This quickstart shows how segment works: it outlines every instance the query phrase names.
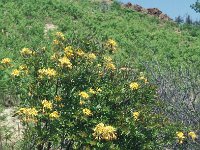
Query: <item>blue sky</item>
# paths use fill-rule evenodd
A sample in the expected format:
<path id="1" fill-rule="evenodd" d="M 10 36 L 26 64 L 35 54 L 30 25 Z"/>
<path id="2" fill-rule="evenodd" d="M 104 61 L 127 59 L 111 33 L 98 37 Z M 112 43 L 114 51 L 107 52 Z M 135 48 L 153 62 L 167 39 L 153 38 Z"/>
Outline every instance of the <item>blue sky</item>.
<path id="1" fill-rule="evenodd" d="M 138 4 L 144 7 L 145 8 L 159 8 L 162 12 L 167 14 L 173 19 L 179 15 L 183 16 L 183 17 L 187 14 L 191 15 L 192 19 L 195 20 L 200 20 L 200 14 L 195 12 L 194 10 L 190 8 L 190 5 L 195 3 L 197 1 L 195 0 L 118 0 L 125 3 L 130 2 L 134 4 Z"/>

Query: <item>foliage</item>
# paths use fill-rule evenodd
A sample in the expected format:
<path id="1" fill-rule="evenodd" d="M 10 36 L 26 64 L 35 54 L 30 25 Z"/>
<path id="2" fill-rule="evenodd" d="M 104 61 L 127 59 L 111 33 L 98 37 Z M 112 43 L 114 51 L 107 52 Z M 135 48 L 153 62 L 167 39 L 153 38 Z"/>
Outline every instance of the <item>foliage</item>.
<path id="1" fill-rule="evenodd" d="M 0 5 L 0 20 L 5 23 L 0 24 L 0 38 L 1 42 L 0 49 L 0 80 L 1 92 L 12 99 L 21 99 L 22 109 L 18 112 L 27 129 L 25 136 L 26 141 L 24 147 L 30 150 L 35 144 L 39 150 L 43 147 L 62 147 L 69 146 L 68 149 L 75 147 L 88 149 L 88 145 L 95 149 L 131 149 L 162 149 L 167 145 L 171 145 L 174 141 L 176 149 L 184 149 L 184 143 L 193 142 L 188 134 L 190 130 L 182 126 L 178 129 L 163 116 L 163 110 L 167 106 L 155 97 L 157 88 L 149 83 L 146 76 L 141 76 L 138 70 L 145 70 L 144 62 L 150 62 L 155 59 L 162 63 L 158 67 L 154 66 L 155 73 L 165 72 L 166 65 L 170 62 L 170 66 L 177 71 L 179 67 L 190 65 L 192 80 L 196 81 L 195 76 L 199 74 L 200 61 L 199 40 L 199 27 L 178 25 L 173 22 L 167 22 L 123 8 L 116 1 L 112 5 L 88 0 L 23 0 L 19 1 L 9 0 L 1 0 Z M 64 36 L 61 32 L 56 33 L 57 38 L 51 43 L 51 31 L 45 28 L 49 25 L 53 25 L 67 35 Z M 8 57 L 13 60 L 10 64 L 3 59 Z M 112 62 L 108 56 L 104 61 L 104 55 L 114 57 Z M 105 131 L 110 136 L 105 136 L 101 131 Z M 180 122 L 179 114 L 174 116 Z M 160 79 L 161 84 L 166 79 Z M 20 98 L 13 98 L 16 94 Z M 179 76 L 178 82 L 183 77 Z M 174 110 L 175 114 L 180 111 Z M 115 55 L 110 55 L 113 51 Z"/>
<path id="2" fill-rule="evenodd" d="M 120 51 L 115 40 L 108 40 L 103 46 L 95 42 L 88 44 L 78 40 L 65 39 L 64 35 L 60 32 L 56 32 L 56 37 L 53 41 L 50 48 L 43 47 L 36 50 L 26 48 L 21 50 L 20 64 L 11 64 L 3 63 L 5 69 L 5 73 L 9 74 L 13 84 L 17 89 L 21 102 L 21 107 L 17 113 L 20 117 L 25 127 L 26 150 L 35 147 L 38 149 L 62 148 L 79 149 L 158 149 L 166 145 L 166 143 L 176 143 L 176 131 L 183 130 L 187 131 L 181 125 L 176 126 L 159 111 L 160 104 L 156 97 L 156 87 L 150 84 L 144 74 L 139 74 L 131 68 L 120 68 L 120 66 L 115 66 L 112 54 Z M 183 142 L 182 136 L 179 143 Z M 95 50 L 91 52 L 90 48 Z"/>

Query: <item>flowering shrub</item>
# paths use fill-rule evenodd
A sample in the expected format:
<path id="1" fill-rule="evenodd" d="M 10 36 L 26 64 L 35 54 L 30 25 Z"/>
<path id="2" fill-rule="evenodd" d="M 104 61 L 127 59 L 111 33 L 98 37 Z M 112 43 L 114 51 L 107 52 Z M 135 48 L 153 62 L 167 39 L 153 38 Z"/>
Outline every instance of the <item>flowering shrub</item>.
<path id="1" fill-rule="evenodd" d="M 24 139 L 26 140 L 26 148 L 30 149 L 34 147 L 38 149 L 59 149 L 63 148 L 72 149 L 156 149 L 160 148 L 168 143 L 175 143 L 177 137 L 178 143 L 182 143 L 185 138 L 182 132 L 177 132 L 175 125 L 162 115 L 159 111 L 160 104 L 156 98 L 156 87 L 150 84 L 144 74 L 139 73 L 130 68 L 123 69 L 116 65 L 112 54 L 118 50 L 117 43 L 113 40 L 109 39 L 104 45 L 104 50 L 99 50 L 99 46 L 93 47 L 94 52 L 87 50 L 88 44 L 83 43 L 75 44 L 71 40 L 66 40 L 64 36 L 61 32 L 57 32 L 50 48 L 41 48 L 34 50 L 27 48 L 22 49 L 21 54 L 21 64 L 11 66 L 12 61 L 8 58 L 2 59 L 2 65 L 8 65 L 13 85 L 17 87 L 17 91 L 21 100 L 21 107 L 17 113 L 25 127 Z M 195 132 L 188 134 L 195 140 Z"/>

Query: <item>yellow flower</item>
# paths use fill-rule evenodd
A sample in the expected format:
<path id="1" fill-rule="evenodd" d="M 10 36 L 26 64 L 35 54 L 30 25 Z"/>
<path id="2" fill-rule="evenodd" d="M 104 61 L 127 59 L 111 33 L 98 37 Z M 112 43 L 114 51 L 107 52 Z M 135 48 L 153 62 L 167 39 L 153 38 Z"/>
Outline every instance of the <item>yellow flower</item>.
<path id="1" fill-rule="evenodd" d="M 57 40 L 53 40 L 53 44 L 56 45 L 60 44 L 59 43 L 59 41 Z"/>
<path id="2" fill-rule="evenodd" d="M 45 99 L 45 100 L 42 101 L 43 108 L 46 108 L 52 110 L 53 105 L 52 104 L 51 102 Z"/>
<path id="3" fill-rule="evenodd" d="M 66 39 L 64 37 L 64 34 L 61 32 L 56 32 L 56 35 L 57 37 L 62 39 L 62 40 Z"/>
<path id="4" fill-rule="evenodd" d="M 137 90 L 139 88 L 139 84 L 137 82 L 134 82 L 130 83 L 130 88 L 133 90 Z"/>
<path id="5" fill-rule="evenodd" d="M 53 112 L 49 114 L 49 117 L 52 119 L 58 119 L 60 116 L 58 112 L 57 111 L 53 111 Z"/>
<path id="6" fill-rule="evenodd" d="M 115 70 L 116 69 L 115 65 L 111 62 L 107 62 L 109 63 L 106 63 L 106 69 L 109 70 Z"/>
<path id="7" fill-rule="evenodd" d="M 18 112 L 19 114 L 23 114 L 29 116 L 37 116 L 38 115 L 38 111 L 34 108 L 20 108 Z"/>
<path id="8" fill-rule="evenodd" d="M 32 51 L 28 48 L 24 48 L 20 51 L 21 55 L 25 56 L 29 56 L 35 53 L 32 52 L 34 51 Z"/>
<path id="9" fill-rule="evenodd" d="M 137 121 L 139 117 L 140 113 L 138 112 L 133 112 L 133 116 L 135 121 Z"/>
<path id="10" fill-rule="evenodd" d="M 101 67 L 101 64 L 97 64 L 97 67 Z"/>
<path id="11" fill-rule="evenodd" d="M 86 104 L 85 103 L 85 101 L 81 100 L 80 100 L 79 104 L 82 105 Z"/>
<path id="12" fill-rule="evenodd" d="M 64 48 L 64 53 L 65 51 L 66 56 L 70 58 L 73 57 L 74 53 L 73 55 L 73 47 L 72 46 L 68 46 Z"/>
<path id="13" fill-rule="evenodd" d="M 80 57 L 85 55 L 84 51 L 80 49 L 77 49 L 79 50 L 75 53 L 79 56 L 80 56 Z"/>
<path id="14" fill-rule="evenodd" d="M 56 76 L 57 73 L 56 72 L 54 69 L 49 68 L 46 70 L 46 74 L 50 77 Z"/>
<path id="15" fill-rule="evenodd" d="M 2 64 L 9 64 L 13 61 L 9 58 L 3 58 L 1 61 Z"/>
<path id="16" fill-rule="evenodd" d="M 81 91 L 83 92 L 80 92 L 79 94 L 82 98 L 87 99 L 89 98 L 89 95 L 85 92 Z"/>
<path id="17" fill-rule="evenodd" d="M 90 88 L 89 91 L 89 93 L 94 94 L 96 94 L 96 91 L 94 89 Z"/>
<path id="18" fill-rule="evenodd" d="M 104 59 L 106 62 L 112 62 L 112 58 L 109 56 L 105 56 Z"/>
<path id="19" fill-rule="evenodd" d="M 148 83 L 147 77 L 146 79 L 144 76 L 140 76 L 139 79 L 144 81 L 146 85 L 146 83 Z"/>
<path id="20" fill-rule="evenodd" d="M 51 60 L 57 60 L 59 56 L 57 56 L 59 55 L 55 53 L 51 56 Z"/>
<path id="21" fill-rule="evenodd" d="M 19 76 L 20 75 L 20 71 L 18 69 L 14 69 L 11 74 L 13 76 Z"/>
<path id="22" fill-rule="evenodd" d="M 177 135 L 178 141 L 181 145 L 182 144 L 185 137 L 183 132 L 176 132 L 176 137 Z"/>
<path id="23" fill-rule="evenodd" d="M 68 58 L 66 57 L 62 57 L 64 58 L 60 58 L 59 61 L 61 65 L 61 67 L 64 67 L 65 66 L 71 69 L 72 68 L 72 64 Z"/>
<path id="24" fill-rule="evenodd" d="M 27 70 L 29 68 L 25 65 L 20 65 L 19 68 L 21 70 Z"/>
<path id="25" fill-rule="evenodd" d="M 115 41 L 112 39 L 108 39 L 107 44 L 106 42 L 107 46 L 116 47 L 117 45 L 116 41 Z"/>
<path id="26" fill-rule="evenodd" d="M 100 123 L 92 130 L 94 131 L 93 136 L 96 138 L 94 139 L 105 140 L 113 140 L 117 138 L 116 133 L 116 129 L 114 127 L 110 126 L 106 126 L 102 123 Z"/>
<path id="27" fill-rule="evenodd" d="M 39 76 L 39 78 L 42 78 L 46 76 L 49 78 L 55 77 L 57 74 L 57 73 L 54 69 L 48 68 L 47 69 L 43 68 L 44 69 L 40 69 L 38 70 Z"/>
<path id="28" fill-rule="evenodd" d="M 117 45 L 116 41 L 115 41 L 111 39 L 110 39 L 106 42 L 106 46 L 110 48 L 112 51 L 113 52 L 116 50 L 117 46 Z"/>
<path id="29" fill-rule="evenodd" d="M 95 60 L 96 59 L 96 55 L 93 53 L 89 53 L 87 56 L 88 59 L 91 60 Z"/>
<path id="30" fill-rule="evenodd" d="M 102 92 L 102 89 L 101 88 L 97 88 L 97 92 Z"/>
<path id="31" fill-rule="evenodd" d="M 86 108 L 84 109 L 83 110 L 83 114 L 87 116 L 92 116 L 93 115 L 91 111 L 92 110 L 90 110 Z"/>
<path id="32" fill-rule="evenodd" d="M 54 99 L 59 102 L 62 100 L 62 97 L 57 95 L 57 97 L 56 95 Z"/>
<path id="33" fill-rule="evenodd" d="M 189 132 L 188 135 L 189 136 L 191 137 L 193 141 L 197 138 L 197 134 L 196 136 L 195 132 Z"/>
<path id="34" fill-rule="evenodd" d="M 38 115 L 38 111 L 34 108 L 31 108 L 27 111 L 29 111 L 29 115 L 36 116 Z"/>

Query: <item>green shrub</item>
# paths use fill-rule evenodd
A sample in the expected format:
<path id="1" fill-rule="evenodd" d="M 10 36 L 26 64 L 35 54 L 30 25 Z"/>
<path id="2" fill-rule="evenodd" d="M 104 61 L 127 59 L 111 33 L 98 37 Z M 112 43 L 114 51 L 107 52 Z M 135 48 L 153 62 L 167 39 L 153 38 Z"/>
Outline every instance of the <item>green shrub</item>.
<path id="1" fill-rule="evenodd" d="M 158 101 L 156 95 L 156 87 L 150 84 L 144 74 L 139 72 L 134 68 L 116 66 L 114 62 L 114 54 L 119 52 L 120 49 L 115 41 L 111 39 L 104 43 L 93 41 L 89 42 L 85 41 L 65 39 L 64 35 L 60 32 L 57 32 L 54 40 L 51 46 L 38 48 L 37 50 L 32 50 L 28 48 L 24 48 L 20 51 L 21 55 L 19 62 L 15 64 L 7 59 L 2 59 L 1 63 L 1 67 L 5 74 L 10 76 L 12 84 L 15 88 L 21 100 L 21 106 L 17 112 L 25 128 L 24 138 L 25 142 L 24 149 L 29 149 L 34 147 L 38 149 L 51 149 L 65 148 L 74 149 L 159 149 L 171 144 L 176 143 L 176 132 L 181 125 L 177 126 L 164 116 L 158 109 L 162 106 Z M 180 135 L 177 142 L 181 143 L 186 139 Z"/>

